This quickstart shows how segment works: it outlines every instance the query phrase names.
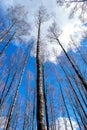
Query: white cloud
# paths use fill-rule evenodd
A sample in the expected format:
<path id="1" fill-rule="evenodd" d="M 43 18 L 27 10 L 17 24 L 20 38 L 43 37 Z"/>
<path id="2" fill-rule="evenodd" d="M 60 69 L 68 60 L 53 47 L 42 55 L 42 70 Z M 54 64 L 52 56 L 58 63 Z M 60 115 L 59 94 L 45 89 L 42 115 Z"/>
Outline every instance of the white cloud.
<path id="1" fill-rule="evenodd" d="M 52 23 L 53 19 L 55 20 L 60 28 L 63 32 L 61 36 L 60 35 L 60 40 L 66 50 L 71 49 L 69 48 L 75 49 L 75 46 L 72 45 L 70 37 L 71 35 L 75 41 L 78 47 L 80 44 L 80 42 L 83 37 L 83 32 L 86 31 L 87 31 L 87 28 L 84 26 L 82 24 L 78 17 L 77 16 L 79 15 L 76 15 L 73 19 L 69 19 L 68 16 L 69 16 L 70 8 L 58 7 L 58 5 L 56 5 L 56 0 L 36 0 L 38 1 L 34 0 L 26 0 L 26 2 L 23 0 L 3 0 L 2 4 L 7 8 L 8 6 L 12 4 L 13 5 L 19 4 L 19 3 L 24 5 L 26 10 L 27 11 L 29 12 L 28 19 L 29 22 L 31 23 L 32 29 L 31 35 L 36 38 L 37 38 L 37 31 L 35 27 L 34 20 L 35 22 L 34 17 L 35 13 L 39 6 L 43 4 L 47 9 L 49 13 L 54 14 L 49 20 L 49 21 L 46 22 L 42 27 L 42 33 L 43 37 L 42 38 L 44 42 L 43 45 L 45 42 L 46 53 L 43 55 L 46 55 L 45 61 L 48 60 L 52 62 L 56 62 L 56 57 L 54 53 L 55 50 L 57 56 L 59 56 L 60 55 L 62 50 L 61 49 L 57 44 L 54 44 L 54 45 L 50 43 L 49 45 L 48 42 L 45 38 L 45 37 L 47 33 L 47 31 L 46 31 L 50 24 Z M 47 55 L 49 52 L 49 56 Z"/>
<path id="2" fill-rule="evenodd" d="M 7 120 L 8 119 L 4 116 L 3 116 L 1 117 L 0 118 L 0 130 L 3 129 L 5 129 L 6 124 Z"/>
<path id="3" fill-rule="evenodd" d="M 56 121 L 56 130 L 58 130 L 59 127 L 59 130 L 66 130 L 65 125 L 66 123 L 67 130 L 72 130 L 70 124 L 69 119 L 65 117 L 59 117 Z M 77 130 L 78 126 L 78 124 L 73 120 L 71 120 L 73 128 L 73 130 Z"/>

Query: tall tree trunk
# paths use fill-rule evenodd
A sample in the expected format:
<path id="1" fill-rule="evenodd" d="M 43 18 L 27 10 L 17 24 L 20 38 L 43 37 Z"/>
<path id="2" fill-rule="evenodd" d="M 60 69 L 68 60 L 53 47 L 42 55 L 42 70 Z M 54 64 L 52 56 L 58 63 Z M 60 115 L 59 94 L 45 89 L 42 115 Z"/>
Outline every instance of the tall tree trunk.
<path id="1" fill-rule="evenodd" d="M 17 22 L 14 22 L 3 35 L 3 36 L 0 37 L 0 42 L 2 42 L 7 36 L 15 24 Z"/>
<path id="2" fill-rule="evenodd" d="M 32 130 L 34 130 L 35 126 L 34 125 L 35 114 L 36 106 L 36 88 L 35 86 L 34 94 L 33 107 L 33 113 L 32 126 Z"/>
<path id="3" fill-rule="evenodd" d="M 70 116 L 68 109 L 66 105 L 65 99 L 62 91 L 61 85 L 59 84 L 62 97 L 65 108 L 69 119 L 70 125 L 72 130 L 74 130 L 73 127 Z"/>
<path id="4" fill-rule="evenodd" d="M 4 52 L 5 52 L 6 48 L 7 48 L 14 37 L 16 33 L 15 31 L 13 34 L 9 39 L 5 46 L 0 53 L 0 55 L 1 57 Z"/>
<path id="5" fill-rule="evenodd" d="M 84 79 L 82 75 L 80 73 L 76 67 L 73 63 L 69 56 L 60 42 L 58 38 L 56 38 L 56 39 L 58 43 L 62 49 L 68 60 L 72 66 L 72 67 L 80 80 L 82 84 L 86 91 L 87 91 L 87 84 Z"/>
<path id="6" fill-rule="evenodd" d="M 76 103 L 77 101 L 76 105 L 77 103 L 77 108 L 76 109 L 78 113 L 78 115 L 79 115 L 84 126 L 86 128 L 84 120 L 85 120 L 87 116 L 86 115 L 85 111 L 77 95 L 75 91 L 69 78 L 67 74 L 66 73 L 66 72 L 61 64 L 61 67 L 64 72 L 69 83 L 69 85 L 74 94 L 75 98 L 74 99 Z M 78 110 L 79 106 L 80 104 L 80 108 L 83 110 L 80 111 Z M 80 114 L 83 113 L 84 113 L 84 116 Z M 69 90 L 69 92 L 70 97 L 71 95 Z M 74 106 L 73 104 L 71 104 L 75 107 L 75 103 Z M 85 119 L 84 117 L 85 115 Z M 78 104 L 79 104 L 79 105 L 78 106 Z"/>
<path id="7" fill-rule="evenodd" d="M 5 82 L 5 84 L 2 91 L 0 98 L 0 106 L 3 98 L 4 93 L 6 89 L 7 84 L 10 76 L 10 73 L 11 67 L 8 72 L 7 78 Z"/>
<path id="8" fill-rule="evenodd" d="M 71 89 L 75 95 L 76 99 L 77 99 L 82 110 L 85 116 L 86 118 L 87 116 L 87 115 L 82 104 L 81 105 L 80 99 L 79 99 L 77 94 L 71 82 L 69 77 L 66 73 L 66 71 L 65 71 L 63 66 L 61 66 L 61 67 L 65 74 L 68 81 L 69 85 Z"/>
<path id="9" fill-rule="evenodd" d="M 26 65 L 28 61 L 29 55 L 29 51 L 28 54 L 26 58 L 25 59 L 22 71 L 20 77 L 18 85 L 15 93 L 14 98 L 12 103 L 11 108 L 8 119 L 6 126 L 6 130 L 9 130 L 12 117 L 12 116 L 14 109 L 17 98 L 19 89 L 21 85 L 23 76 L 26 66 Z"/>
<path id="10" fill-rule="evenodd" d="M 67 92 L 67 90 L 65 90 L 68 96 L 69 101 L 72 108 L 74 114 L 77 122 L 80 130 L 81 130 L 81 126 L 77 116 L 76 113 L 76 112 L 73 105 L 71 100 L 70 99 L 70 91 Z"/>
<path id="11" fill-rule="evenodd" d="M 0 106 L 2 106 L 2 104 L 3 104 L 5 100 L 8 95 L 13 83 L 16 75 L 17 74 L 17 70 L 16 70 L 13 75 L 10 85 L 8 87 L 6 92 L 4 93 L 0 103 Z"/>
<path id="12" fill-rule="evenodd" d="M 61 94 L 64 105 L 67 113 L 67 117 L 68 116 L 71 128 L 71 130 L 74 130 L 70 116 L 66 103 L 62 89 L 62 87 L 60 83 L 58 78 L 57 71 L 55 71 L 56 75 L 57 82 L 58 82 Z"/>
<path id="13" fill-rule="evenodd" d="M 44 71 L 44 64 L 43 67 L 43 86 L 44 96 L 45 104 L 45 108 L 46 118 L 47 130 L 49 130 L 49 124 L 48 115 L 48 111 L 47 98 L 47 88 L 46 87 L 48 86 L 45 86 L 45 82 Z"/>
<path id="14" fill-rule="evenodd" d="M 38 32 L 37 47 L 36 61 L 37 69 L 37 130 L 45 130 L 44 115 L 44 102 L 43 87 L 43 76 L 42 69 L 42 65 L 40 57 L 40 33 L 41 23 L 39 23 L 38 26 Z"/>
<path id="15" fill-rule="evenodd" d="M 85 122 L 84 121 L 83 117 L 81 113 L 78 109 L 80 107 L 77 107 L 74 103 L 70 92 L 69 95 L 69 99 L 71 100 L 72 104 L 74 107 L 79 116 L 81 121 L 83 125 L 85 130 L 86 130 L 87 127 Z M 74 99 L 76 103 L 77 105 L 78 103 L 76 99 Z"/>

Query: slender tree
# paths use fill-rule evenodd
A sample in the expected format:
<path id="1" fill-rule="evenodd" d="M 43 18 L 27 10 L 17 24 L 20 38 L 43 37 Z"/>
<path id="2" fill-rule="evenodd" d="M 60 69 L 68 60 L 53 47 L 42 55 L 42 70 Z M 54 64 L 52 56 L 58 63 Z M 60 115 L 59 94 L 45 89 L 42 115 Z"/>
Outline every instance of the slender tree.
<path id="1" fill-rule="evenodd" d="M 47 85 L 44 84 L 46 84 L 45 81 L 45 74 L 44 65 L 42 66 L 43 68 L 43 89 L 44 95 L 45 107 L 46 118 L 47 130 L 49 130 L 49 126 L 48 113 L 48 109 L 47 96 L 47 87 L 46 89 Z"/>
<path id="2" fill-rule="evenodd" d="M 82 108 L 82 112 L 83 110 L 85 117 L 86 115 L 86 113 L 82 104 L 81 103 L 79 98 L 71 82 L 63 66 L 61 65 L 62 68 L 64 72 L 69 83 L 69 85 L 71 89 L 74 93 L 79 103 L 81 108 Z"/>
<path id="3" fill-rule="evenodd" d="M 67 93 L 70 104 L 73 110 L 73 112 L 75 116 L 77 122 L 80 130 L 81 130 L 81 126 L 77 116 L 76 112 L 72 103 L 72 101 L 71 101 L 69 96 L 70 96 L 68 89 L 65 88 L 66 93 Z"/>
<path id="4" fill-rule="evenodd" d="M 49 31 L 48 37 L 53 41 L 57 42 L 59 46 L 60 46 L 68 60 L 74 70 L 81 82 L 86 91 L 87 91 L 87 84 L 80 72 L 79 72 L 77 68 L 74 64 L 73 62 L 64 48 L 62 44 L 59 39 L 59 30 L 56 23 L 54 22 L 50 28 L 49 27 L 48 33 Z"/>
<path id="5" fill-rule="evenodd" d="M 79 10 L 79 17 L 81 20 L 83 22 L 87 20 L 86 18 L 87 12 L 86 13 L 87 5 L 86 7 L 87 3 L 87 0 L 57 0 L 57 4 L 62 6 L 65 5 L 67 7 L 69 7 L 73 5 L 73 8 L 72 6 L 69 18 L 71 18 L 75 15 L 78 10 Z"/>
<path id="6" fill-rule="evenodd" d="M 56 76 L 60 89 L 61 94 L 65 108 L 69 119 L 70 125 L 72 130 L 74 130 L 71 120 L 68 108 L 67 107 L 64 96 L 62 91 L 61 84 L 60 84 L 58 79 L 57 76 Z"/>
<path id="7" fill-rule="evenodd" d="M 6 49 L 14 38 L 16 40 L 23 43 L 27 42 L 27 37 L 29 36 L 31 27 L 30 26 L 30 25 L 27 21 L 26 23 L 25 17 L 27 17 L 27 13 L 25 11 L 24 7 L 20 5 L 18 5 L 14 7 L 9 7 L 8 10 L 8 14 L 7 18 L 9 18 L 10 22 L 10 28 L 9 26 L 6 32 L 5 30 L 5 32 L 1 37 L 2 42 L 4 40 L 6 40 L 6 43 L 2 50 L 1 49 L 0 56 L 4 53 Z M 9 38 L 7 41 L 6 37 L 10 37 Z"/>
<path id="8" fill-rule="evenodd" d="M 22 82 L 23 75 L 25 71 L 26 65 L 28 61 L 29 55 L 30 53 L 28 51 L 28 54 L 25 59 L 24 63 L 20 77 L 17 87 L 14 97 L 11 107 L 9 114 L 8 121 L 7 120 L 6 130 L 9 130 L 10 126 L 10 121 L 11 123 L 12 116 L 14 109 L 16 101 L 18 94 L 18 92 Z M 30 48 L 29 47 L 29 49 L 30 49 Z"/>
<path id="9" fill-rule="evenodd" d="M 40 46 L 41 42 L 41 25 L 47 20 L 47 16 L 46 9 L 44 7 L 40 7 L 36 15 L 36 22 L 38 31 L 37 42 L 36 57 L 37 74 L 37 129 L 39 130 L 43 130 L 47 129 L 45 127 L 44 117 L 45 119 L 44 110 L 44 101 L 43 86 L 43 75 L 42 66 L 40 54 L 41 52 L 40 48 L 41 44 Z"/>

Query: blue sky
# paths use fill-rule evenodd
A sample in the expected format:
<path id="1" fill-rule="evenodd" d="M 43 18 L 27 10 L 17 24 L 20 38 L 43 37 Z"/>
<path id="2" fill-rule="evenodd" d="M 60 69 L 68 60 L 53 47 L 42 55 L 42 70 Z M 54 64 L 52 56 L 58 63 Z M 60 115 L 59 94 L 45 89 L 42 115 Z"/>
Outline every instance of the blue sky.
<path id="1" fill-rule="evenodd" d="M 76 50 L 77 48 L 74 46 L 73 45 L 71 41 L 70 36 L 74 39 L 77 46 L 81 51 L 84 51 L 84 47 L 86 52 L 87 48 L 86 39 L 87 38 L 83 39 L 83 35 L 85 37 L 84 31 L 87 31 L 87 27 L 86 27 L 83 22 L 82 24 L 78 17 L 78 12 L 77 14 L 74 18 L 70 19 L 68 18 L 71 7 L 67 9 L 67 8 L 62 7 L 58 7 L 55 0 L 51 0 L 51 2 L 46 0 L 25 0 L 27 1 L 21 0 L 2 0 L 4 1 L 0 1 L 1 3 L 1 10 L 4 11 L 4 15 L 2 12 L 3 18 L 6 13 L 7 13 L 6 9 L 10 6 L 14 6 L 18 4 L 24 5 L 25 9 L 25 10 L 29 12 L 27 22 L 29 22 L 31 25 L 32 30 L 31 31 L 31 35 L 29 36 L 28 43 L 32 42 L 30 41 L 31 37 L 35 41 L 32 51 L 31 49 L 31 54 L 28 61 L 25 72 L 24 74 L 22 83 L 20 87 L 19 94 L 22 95 L 23 100 L 22 105 L 22 106 L 19 111 L 23 111 L 24 107 L 24 102 L 26 98 L 26 89 L 27 85 L 26 80 L 26 75 L 28 71 L 31 71 L 34 77 L 34 78 L 30 83 L 31 88 L 34 88 L 35 86 L 36 77 L 35 60 L 35 52 L 36 44 L 37 32 L 37 28 L 35 27 L 34 18 L 35 14 L 37 10 L 40 5 L 44 5 L 47 9 L 47 10 L 50 15 L 50 16 L 49 20 L 45 23 L 43 24 L 42 28 L 42 32 L 41 36 L 42 40 L 42 54 L 44 51 L 45 64 L 44 62 L 45 67 L 51 68 L 51 72 L 50 69 L 47 69 L 46 73 L 48 76 L 47 82 L 49 83 L 54 91 L 56 91 L 56 95 L 54 95 L 54 103 L 55 107 L 58 103 L 58 99 L 59 100 L 57 97 L 59 93 L 59 87 L 55 77 L 55 74 L 54 69 L 52 70 L 53 67 L 57 67 L 59 73 L 62 79 L 63 76 L 64 78 L 64 74 L 63 72 L 60 68 L 58 62 L 59 62 L 61 57 L 63 57 L 64 58 L 66 63 L 65 66 L 66 68 L 67 60 L 61 49 L 58 45 L 57 43 L 50 43 L 46 36 L 48 27 L 49 27 L 54 20 L 57 21 L 59 27 L 63 32 L 61 36 L 59 37 L 61 42 L 63 45 L 63 46 L 69 54 L 72 53 L 77 59 L 76 58 L 77 62 L 75 62 L 79 65 L 82 72 L 82 74 L 84 70 L 83 67 L 83 63 L 80 59 L 79 55 Z M 26 51 L 26 46 L 23 42 L 21 45 L 21 43 L 14 40 L 13 40 L 7 49 L 5 53 L 7 57 L 5 58 L 7 58 L 5 62 L 10 58 L 11 54 L 15 53 L 15 51 L 18 47 L 19 48 Z M 69 109 L 70 115 L 74 123 L 74 130 L 76 130 L 77 125 L 75 121 L 75 116 L 74 118 L 72 110 Z M 61 114 L 57 115 L 57 116 L 55 121 L 59 120 L 58 119 L 64 124 L 62 120 Z M 65 92 L 64 91 L 64 96 L 66 96 L 67 107 L 70 108 L 70 105 Z M 62 85 L 64 85 L 64 88 L 67 84 L 65 78 L 62 82 Z M 64 126 L 62 124 L 61 129 L 62 130 Z M 2 48 L 0 44 L 0 51 L 1 49 Z M 69 127 L 68 130 L 71 130 L 69 125 Z M 55 57 L 55 53 L 56 51 L 56 55 Z M 48 56 L 47 58 L 47 54 L 49 54 Z M 31 97 L 32 99 L 32 95 L 31 93 Z M 65 117 L 67 117 L 67 116 L 66 114 Z M 69 120 L 66 118 L 67 121 Z"/>

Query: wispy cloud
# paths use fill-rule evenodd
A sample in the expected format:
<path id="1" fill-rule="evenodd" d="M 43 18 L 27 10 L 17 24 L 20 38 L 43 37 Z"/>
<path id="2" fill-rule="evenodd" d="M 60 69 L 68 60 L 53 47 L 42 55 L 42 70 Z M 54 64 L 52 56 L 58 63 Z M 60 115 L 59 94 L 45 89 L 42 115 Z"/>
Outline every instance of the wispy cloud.
<path id="1" fill-rule="evenodd" d="M 3 116 L 1 117 L 0 118 L 0 130 L 3 129 L 1 130 L 5 129 L 6 121 L 7 121 L 7 117 Z"/>
<path id="2" fill-rule="evenodd" d="M 56 130 L 58 130 L 58 128 L 61 130 L 66 130 L 66 126 L 67 128 L 67 130 L 72 130 L 70 124 L 69 119 L 65 117 L 60 117 L 56 120 L 55 125 L 56 123 Z M 73 130 L 77 130 L 78 126 L 78 124 L 73 120 L 71 120 L 72 126 L 73 126 Z"/>

